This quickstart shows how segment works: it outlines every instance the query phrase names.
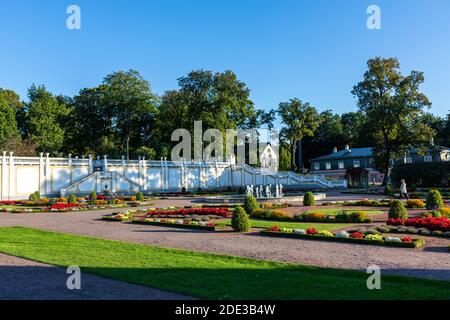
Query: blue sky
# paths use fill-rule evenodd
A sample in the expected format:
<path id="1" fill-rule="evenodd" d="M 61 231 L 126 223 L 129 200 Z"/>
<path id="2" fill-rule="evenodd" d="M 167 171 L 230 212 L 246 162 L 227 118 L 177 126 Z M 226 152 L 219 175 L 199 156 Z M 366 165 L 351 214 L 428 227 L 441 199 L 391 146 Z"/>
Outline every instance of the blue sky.
<path id="1" fill-rule="evenodd" d="M 404 74 L 413 70 L 425 71 L 426 81 L 422 88 L 433 103 L 432 112 L 444 116 L 450 108 L 450 0 L 411 0 L 379 1 L 352 0 L 338 1 L 310 0 L 306 1 L 282 0 L 195 0 L 130 0 L 126 1 L 58 0 L 0 0 L 0 87 L 13 89 L 25 98 L 27 88 L 33 83 L 44 84 L 55 94 L 75 95 L 81 88 L 97 86 L 108 73 L 119 70 L 136 69 L 150 82 L 154 91 L 159 94 L 177 87 L 177 79 L 192 70 L 201 68 L 215 71 L 232 70 L 251 88 L 251 97 L 258 108 L 276 108 L 279 102 L 295 97 L 310 102 L 320 110 L 331 109 L 339 114 L 357 109 L 350 90 L 362 77 L 368 59 L 375 56 L 399 57 Z M 66 8 L 72 4 L 80 5 L 82 15 L 82 30 L 68 30 L 66 26 Z M 382 12 L 382 30 L 370 30 L 366 29 L 367 7 L 372 4 L 380 5 Z"/>

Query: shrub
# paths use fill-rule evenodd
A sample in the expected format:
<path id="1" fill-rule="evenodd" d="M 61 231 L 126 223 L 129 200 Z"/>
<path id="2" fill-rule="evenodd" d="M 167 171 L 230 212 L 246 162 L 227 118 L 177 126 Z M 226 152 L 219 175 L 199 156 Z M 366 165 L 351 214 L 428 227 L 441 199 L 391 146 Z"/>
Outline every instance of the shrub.
<path id="1" fill-rule="evenodd" d="M 140 202 L 144 201 L 144 196 L 142 192 L 138 192 L 136 195 L 137 202 L 138 201 L 142 201 Z"/>
<path id="2" fill-rule="evenodd" d="M 30 201 L 35 203 L 39 201 L 37 199 L 35 193 L 31 193 L 33 194 L 30 194 L 29 198 L 29 202 Z"/>
<path id="3" fill-rule="evenodd" d="M 386 184 L 384 191 L 386 195 L 393 195 L 394 193 L 392 185 L 388 184 Z"/>
<path id="4" fill-rule="evenodd" d="M 254 217 L 262 218 L 265 217 L 266 210 L 267 211 L 269 210 L 258 209 L 254 211 L 252 215 Z"/>
<path id="5" fill-rule="evenodd" d="M 245 192 L 244 186 L 243 188 L 242 186 L 238 188 L 238 194 L 244 194 Z"/>
<path id="6" fill-rule="evenodd" d="M 74 194 L 70 194 L 68 198 L 68 203 L 71 204 L 75 204 L 77 203 L 77 199 L 75 195 Z"/>
<path id="7" fill-rule="evenodd" d="M 350 234 L 350 237 L 356 239 L 363 239 L 364 237 L 364 235 L 362 233 L 358 232 L 354 232 Z"/>
<path id="8" fill-rule="evenodd" d="M 243 208 L 248 215 L 252 215 L 254 212 L 256 210 L 260 208 L 260 206 L 255 197 L 253 196 L 247 196 L 244 201 L 244 206 Z"/>
<path id="9" fill-rule="evenodd" d="M 231 223 L 232 225 L 233 230 L 239 232 L 246 232 L 250 229 L 250 224 L 248 216 L 243 208 L 239 206 L 237 206 L 233 214 Z"/>
<path id="10" fill-rule="evenodd" d="M 305 212 L 307 213 L 304 213 L 300 216 L 302 221 L 309 222 L 320 222 L 325 220 L 326 219 L 326 215 L 324 213 L 318 212 L 309 212 L 311 213 Z"/>
<path id="11" fill-rule="evenodd" d="M 318 232 L 318 235 L 323 236 L 330 237 L 334 237 L 334 234 L 327 230 L 322 230 Z"/>
<path id="12" fill-rule="evenodd" d="M 34 193 L 36 198 L 37 202 L 40 201 L 41 196 L 39 191 L 37 191 Z"/>
<path id="13" fill-rule="evenodd" d="M 314 235 L 318 234 L 318 231 L 314 228 L 308 228 L 306 232 L 306 233 L 310 235 Z"/>
<path id="14" fill-rule="evenodd" d="M 314 194 L 311 192 L 306 192 L 304 196 L 303 203 L 304 206 L 313 206 L 315 205 L 315 201 Z"/>
<path id="15" fill-rule="evenodd" d="M 426 208 L 429 210 L 438 210 L 445 206 L 444 205 L 441 194 L 438 190 L 434 189 L 435 190 L 429 190 L 427 194 L 426 201 Z"/>
<path id="16" fill-rule="evenodd" d="M 281 210 L 273 210 L 268 212 L 270 212 L 270 214 L 269 218 L 276 219 L 281 219 L 285 220 L 292 219 L 292 217 L 288 214 L 285 212 Z"/>
<path id="17" fill-rule="evenodd" d="M 357 212 L 353 212 L 351 213 L 349 219 L 350 217 L 350 222 L 362 222 L 366 221 L 367 217 L 367 213 L 363 211 L 359 211 Z"/>
<path id="18" fill-rule="evenodd" d="M 129 201 L 133 202 L 137 201 L 137 197 L 135 196 L 130 196 L 130 200 Z"/>
<path id="19" fill-rule="evenodd" d="M 101 206 L 106 205 L 109 203 L 105 200 L 95 200 L 94 203 L 94 205 L 98 205 Z"/>
<path id="20" fill-rule="evenodd" d="M 338 212 L 335 217 L 335 220 L 338 222 L 345 222 L 349 221 L 350 217 L 350 216 L 347 211 L 343 210 L 343 211 Z"/>
<path id="21" fill-rule="evenodd" d="M 273 206 L 273 204 L 269 202 L 264 202 L 266 203 L 262 203 L 261 207 L 264 209 L 271 209 Z"/>
<path id="22" fill-rule="evenodd" d="M 441 214 L 445 217 L 450 218 L 450 208 L 444 207 L 446 208 L 441 208 L 440 210 Z"/>
<path id="23" fill-rule="evenodd" d="M 59 199 L 58 197 L 57 203 L 67 203 L 68 201 L 68 199 L 64 197 L 60 197 Z"/>
<path id="24" fill-rule="evenodd" d="M 413 199 L 415 200 L 407 200 L 406 203 L 406 207 L 409 208 L 418 209 L 425 208 L 426 205 L 422 200 L 418 199 Z"/>
<path id="25" fill-rule="evenodd" d="M 388 214 L 390 219 L 399 219 L 404 220 L 408 218 L 407 210 L 406 209 L 404 205 L 403 201 L 399 200 L 394 200 L 391 205 L 391 207 Z"/>
<path id="26" fill-rule="evenodd" d="M 95 191 L 94 191 L 90 193 L 89 199 L 91 203 L 95 203 L 93 202 L 97 200 L 97 195 Z"/>

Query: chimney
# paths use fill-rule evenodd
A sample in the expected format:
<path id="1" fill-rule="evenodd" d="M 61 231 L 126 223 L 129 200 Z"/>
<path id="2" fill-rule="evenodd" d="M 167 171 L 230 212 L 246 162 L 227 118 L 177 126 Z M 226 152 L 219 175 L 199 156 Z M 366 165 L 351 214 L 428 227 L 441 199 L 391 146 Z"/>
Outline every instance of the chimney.
<path id="1" fill-rule="evenodd" d="M 334 147 L 333 149 L 333 153 L 337 153 L 338 152 L 337 147 Z"/>

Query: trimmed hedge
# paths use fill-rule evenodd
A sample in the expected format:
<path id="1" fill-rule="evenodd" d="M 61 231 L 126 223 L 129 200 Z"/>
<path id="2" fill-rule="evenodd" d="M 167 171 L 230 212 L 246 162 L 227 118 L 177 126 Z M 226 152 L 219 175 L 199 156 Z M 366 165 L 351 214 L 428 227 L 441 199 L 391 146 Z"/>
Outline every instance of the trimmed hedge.
<path id="1" fill-rule="evenodd" d="M 234 231 L 241 232 L 247 232 L 250 228 L 250 224 L 249 217 L 243 208 L 239 206 L 237 206 L 234 212 L 231 220 L 231 224 Z"/>
<path id="2" fill-rule="evenodd" d="M 343 238 L 327 236 L 316 235 L 304 234 L 300 234 L 284 232 L 276 232 L 265 230 L 261 231 L 260 230 L 260 234 L 269 236 L 290 238 L 294 238 L 315 240 L 352 243 L 361 244 L 377 245 L 397 247 L 406 248 L 419 248 L 425 246 L 425 241 L 422 239 L 414 239 L 413 242 L 393 242 L 382 240 L 354 239 L 356 238 Z"/>
<path id="3" fill-rule="evenodd" d="M 254 212 L 260 208 L 260 206 L 255 197 L 253 196 L 247 196 L 244 201 L 243 208 L 248 215 L 253 215 Z"/>
<path id="4" fill-rule="evenodd" d="M 426 197 L 426 208 L 429 210 L 438 210 L 444 207 L 444 203 L 440 192 L 437 190 L 429 190 Z"/>
<path id="5" fill-rule="evenodd" d="M 400 219 L 404 220 L 408 218 L 408 214 L 403 202 L 404 201 L 398 200 L 394 200 L 391 205 L 388 215 L 390 219 Z"/>
<path id="6" fill-rule="evenodd" d="M 306 206 L 313 206 L 315 205 L 315 201 L 314 194 L 311 192 L 307 192 L 304 194 L 303 205 Z"/>
<path id="7" fill-rule="evenodd" d="M 431 163 L 424 163 L 406 164 L 396 165 L 392 171 L 392 180 L 398 182 L 402 179 L 405 179 L 407 185 L 415 185 L 419 187 L 450 187 L 450 162 L 433 162 Z"/>

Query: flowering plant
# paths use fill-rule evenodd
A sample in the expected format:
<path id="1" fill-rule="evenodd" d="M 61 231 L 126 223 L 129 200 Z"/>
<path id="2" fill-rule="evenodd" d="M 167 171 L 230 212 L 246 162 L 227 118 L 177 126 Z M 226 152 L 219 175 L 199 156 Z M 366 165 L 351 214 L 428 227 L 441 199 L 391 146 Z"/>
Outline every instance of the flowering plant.
<path id="1" fill-rule="evenodd" d="M 371 240 L 378 241 L 382 241 L 383 239 L 384 238 L 380 235 L 379 235 L 370 234 L 366 236 L 366 239 Z"/>
<path id="2" fill-rule="evenodd" d="M 166 210 L 153 210 L 147 213 L 147 216 L 173 215 L 181 215 L 185 216 L 194 215 L 213 215 L 222 216 L 226 218 L 232 217 L 228 208 L 192 208 L 186 209 L 182 208 L 184 209 Z"/>
<path id="3" fill-rule="evenodd" d="M 334 237 L 334 234 L 329 231 L 325 230 L 322 230 L 318 232 L 318 235 L 322 236 L 333 237 Z"/>
<path id="4" fill-rule="evenodd" d="M 404 237 L 400 240 L 402 240 L 402 242 L 411 243 L 413 242 L 413 239 L 410 237 Z"/>
<path id="5" fill-rule="evenodd" d="M 72 208 L 78 207 L 80 206 L 79 204 L 67 203 L 55 203 L 57 204 L 53 204 L 50 208 L 52 210 L 62 210 Z"/>
<path id="6" fill-rule="evenodd" d="M 364 237 L 365 236 L 361 233 L 359 232 L 353 232 L 355 233 L 351 233 L 350 236 L 351 238 L 358 239 L 363 239 Z"/>
<path id="7" fill-rule="evenodd" d="M 306 233 L 310 235 L 314 235 L 318 234 L 318 231 L 314 228 L 308 228 L 306 232 Z"/>
<path id="8" fill-rule="evenodd" d="M 273 226 L 268 229 L 270 232 L 280 232 L 280 228 L 277 226 Z"/>

